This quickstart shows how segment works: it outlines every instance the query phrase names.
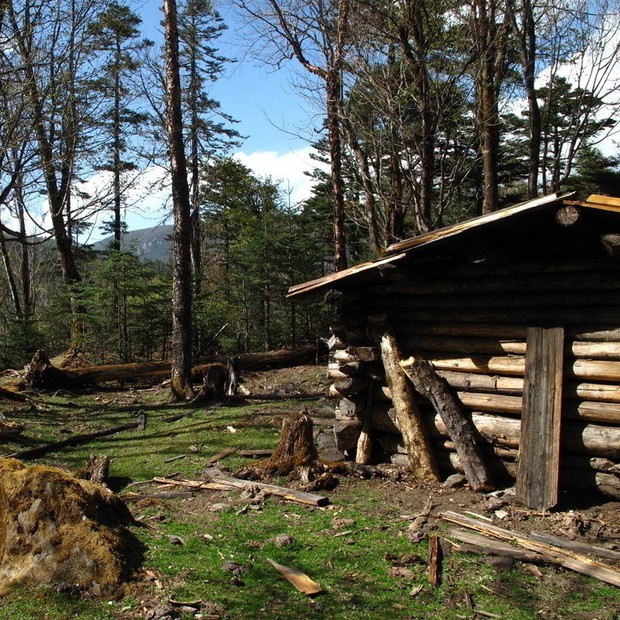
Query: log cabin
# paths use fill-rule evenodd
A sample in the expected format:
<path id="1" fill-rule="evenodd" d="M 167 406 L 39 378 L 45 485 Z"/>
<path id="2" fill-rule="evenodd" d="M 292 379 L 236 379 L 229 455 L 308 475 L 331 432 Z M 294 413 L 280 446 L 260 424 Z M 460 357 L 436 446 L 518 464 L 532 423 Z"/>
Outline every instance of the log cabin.
<path id="1" fill-rule="evenodd" d="M 296 301 L 321 296 L 334 308 L 328 372 L 333 381 L 329 394 L 336 399 L 334 430 L 338 446 L 348 457 L 362 463 L 386 459 L 406 466 L 419 478 L 440 480 L 456 470 L 464 473 L 471 487 L 482 491 L 515 483 L 518 500 L 533 509 L 548 510 L 562 501 L 600 493 L 620 500 L 620 199 L 594 195 L 581 202 L 571 194 L 554 194 L 494 212 L 393 244 L 382 257 L 290 288 L 288 298 Z"/>

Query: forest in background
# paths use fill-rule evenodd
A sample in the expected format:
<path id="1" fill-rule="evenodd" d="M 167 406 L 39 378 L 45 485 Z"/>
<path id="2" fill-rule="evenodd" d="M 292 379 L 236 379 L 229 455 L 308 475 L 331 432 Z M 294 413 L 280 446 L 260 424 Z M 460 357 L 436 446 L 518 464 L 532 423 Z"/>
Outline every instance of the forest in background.
<path id="1" fill-rule="evenodd" d="M 179 1 L 178 30 L 182 123 L 189 189 L 192 354 L 262 350 L 295 345 L 325 335 L 328 318 L 322 305 L 296 306 L 284 300 L 289 286 L 379 255 L 394 241 L 553 191 L 618 194 L 619 166 L 612 147 L 618 109 L 618 6 L 613 2 L 559 2 L 523 0 L 401 0 L 397 3 L 362 0 L 231 0 L 244 18 L 258 58 L 272 68 L 289 59 L 299 64 L 300 105 L 312 105 L 323 120 L 321 133 L 312 137 L 317 159 L 315 194 L 303 203 L 291 205 L 275 179 L 259 178 L 229 155 L 242 140 L 232 119 L 208 93 L 231 61 L 218 53 L 217 41 L 226 25 L 209 0 Z M 100 363 L 160 359 L 169 355 L 172 329 L 172 266 L 145 263 L 121 247 L 125 213 L 145 169 L 170 169 L 163 42 L 144 39 L 136 4 L 98 0 L 21 0 L 0 2 L 0 103 L 3 120 L 0 130 L 0 300 L 0 367 L 20 367 L 37 348 L 57 352 L 77 345 Z M 97 211 L 107 213 L 106 231 L 114 238 L 106 252 L 96 254 L 77 241 Z M 85 180 L 103 179 L 86 191 Z"/>

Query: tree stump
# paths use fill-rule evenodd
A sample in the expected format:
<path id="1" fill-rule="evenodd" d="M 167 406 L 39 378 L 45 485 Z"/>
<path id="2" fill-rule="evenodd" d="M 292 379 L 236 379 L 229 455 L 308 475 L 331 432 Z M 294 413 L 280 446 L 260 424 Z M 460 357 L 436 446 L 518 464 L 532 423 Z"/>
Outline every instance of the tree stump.
<path id="1" fill-rule="evenodd" d="M 199 371 L 202 375 L 202 384 L 199 391 L 193 399 L 191 403 L 196 404 L 206 402 L 219 402 L 223 401 L 226 395 L 227 388 L 228 370 L 225 364 L 216 362 L 214 363 L 206 364 L 199 367 Z"/>
<path id="2" fill-rule="evenodd" d="M 304 468 L 308 469 L 317 466 L 321 469 L 318 459 L 318 455 L 313 436 L 313 419 L 306 413 L 289 416 L 283 420 L 281 436 L 278 445 L 270 457 L 253 467 L 237 473 L 238 478 L 254 479 L 272 476 L 289 476 Z"/>
<path id="3" fill-rule="evenodd" d="M 106 455 L 91 455 L 86 466 L 86 469 L 84 478 L 94 483 L 107 486 L 107 483 L 109 475 L 110 457 Z"/>
<path id="4" fill-rule="evenodd" d="M 317 452 L 313 438 L 313 422 L 308 413 L 291 416 L 283 420 L 281 436 L 278 445 L 270 459 L 279 470 L 287 469 L 290 471 L 297 467 L 310 465 L 317 460 Z"/>

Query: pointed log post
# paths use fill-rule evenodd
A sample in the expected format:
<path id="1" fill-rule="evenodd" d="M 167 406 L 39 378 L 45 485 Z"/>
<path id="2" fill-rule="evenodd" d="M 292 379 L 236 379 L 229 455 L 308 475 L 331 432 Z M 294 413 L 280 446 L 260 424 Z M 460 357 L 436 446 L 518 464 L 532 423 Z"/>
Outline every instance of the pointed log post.
<path id="1" fill-rule="evenodd" d="M 473 490 L 478 491 L 488 491 L 495 488 L 485 462 L 477 445 L 472 425 L 463 414 L 457 400 L 446 381 L 438 375 L 428 361 L 411 357 L 400 362 L 400 366 L 412 382 L 417 392 L 429 400 L 443 421 L 454 444 L 466 477 Z"/>
<path id="2" fill-rule="evenodd" d="M 385 316 L 381 315 L 368 318 L 369 326 L 380 347 L 382 359 L 388 385 L 391 390 L 397 425 L 403 437 L 403 441 L 406 448 L 412 473 L 419 478 L 431 481 L 439 481 L 438 470 L 415 398 L 413 386 L 398 363 L 403 357 L 398 343 L 387 322 Z"/>

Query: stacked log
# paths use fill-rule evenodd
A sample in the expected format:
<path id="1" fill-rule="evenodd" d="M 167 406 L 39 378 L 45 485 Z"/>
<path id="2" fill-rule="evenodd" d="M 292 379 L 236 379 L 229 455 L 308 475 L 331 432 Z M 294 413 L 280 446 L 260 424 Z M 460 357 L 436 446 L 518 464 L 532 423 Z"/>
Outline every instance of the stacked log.
<path id="1" fill-rule="evenodd" d="M 425 269 L 423 275 L 415 274 L 400 282 L 385 281 L 365 287 L 365 305 L 343 311 L 339 319 L 360 338 L 353 346 L 364 346 L 361 311 L 368 316 L 385 312 L 405 353 L 427 361 L 451 387 L 465 413 L 472 421 L 489 462 L 509 476 L 514 478 L 519 445 L 526 348 L 527 325 L 561 325 L 566 332 L 562 406 L 561 481 L 592 482 L 612 496 L 620 498 L 620 330 L 616 325 L 620 312 L 620 264 L 605 258 L 589 259 L 579 258 L 567 261 L 514 261 L 493 265 L 456 263 L 452 265 Z M 369 371 L 348 347 L 352 342 L 345 337 L 340 340 L 339 364 L 330 366 L 335 380 L 332 393 L 340 398 L 338 405 L 340 423 L 360 427 Z M 396 461 L 407 463 L 391 410 L 390 393 L 376 366 L 371 421 L 376 446 Z M 429 403 L 419 399 L 438 460 L 446 465 L 445 474 L 458 464 L 446 431 Z"/>
<path id="2" fill-rule="evenodd" d="M 369 433 L 370 429 L 374 386 L 373 371 L 378 355 L 376 348 L 369 346 L 361 346 L 347 345 L 341 335 L 347 337 L 339 326 L 332 326 L 332 335 L 328 342 L 329 355 L 328 377 L 334 381 L 329 388 L 329 395 L 336 400 L 334 429 L 337 448 L 348 456 L 359 462 L 369 461 L 372 449 Z"/>

